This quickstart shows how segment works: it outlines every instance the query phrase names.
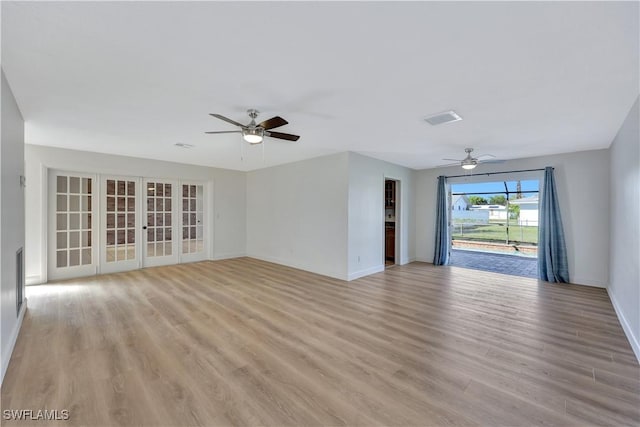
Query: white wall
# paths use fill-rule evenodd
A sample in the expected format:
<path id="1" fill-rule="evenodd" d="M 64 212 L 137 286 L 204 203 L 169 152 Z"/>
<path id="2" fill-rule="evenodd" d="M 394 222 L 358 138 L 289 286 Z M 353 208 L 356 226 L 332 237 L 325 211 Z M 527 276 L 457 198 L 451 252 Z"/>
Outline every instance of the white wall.
<path id="1" fill-rule="evenodd" d="M 23 189 L 20 185 L 20 176 L 24 174 L 24 122 L 3 71 L 1 75 L 1 138 L 0 161 L 1 180 L 0 207 L 0 249 L 1 258 L 0 279 L 0 308 L 1 324 L 0 337 L 1 371 L 0 382 L 4 377 L 19 330 L 26 307 L 26 302 L 22 307 L 21 313 L 16 313 L 16 251 L 24 247 L 25 235 L 25 225 L 24 196 Z M 25 249 L 24 255 L 27 259 L 29 255 Z"/>
<path id="2" fill-rule="evenodd" d="M 43 236 L 43 224 L 46 220 L 46 212 L 43 199 L 46 194 L 46 168 L 66 170 L 70 171 L 143 177 L 208 181 L 213 185 L 213 213 L 210 218 L 213 225 L 209 234 L 213 236 L 212 254 L 211 258 L 218 259 L 246 255 L 246 175 L 242 172 L 176 163 L 40 146 L 27 144 L 25 153 L 27 182 L 26 197 L 27 220 L 26 245 L 29 256 L 25 267 L 28 283 L 40 283 L 46 270 L 42 248 L 46 247 Z"/>
<path id="3" fill-rule="evenodd" d="M 249 256 L 341 279 L 347 279 L 347 229 L 348 153 L 341 153 L 254 171 L 247 173 L 247 252 Z"/>
<path id="4" fill-rule="evenodd" d="M 610 148 L 610 176 L 611 186 L 609 203 L 611 207 L 610 228 L 610 249 L 609 254 L 610 270 L 608 291 L 622 325 L 640 362 L 640 212 L 640 149 L 639 102 L 637 98 L 635 103 Z"/>
<path id="5" fill-rule="evenodd" d="M 492 172 L 533 169 L 551 166 L 555 168 L 556 182 L 567 247 L 570 276 L 572 283 L 605 287 L 609 281 L 609 216 L 608 195 L 610 190 L 609 179 L 609 150 L 594 150 L 589 151 L 523 159 L 510 160 L 502 164 L 480 165 L 473 171 L 473 175 L 479 175 L 483 172 Z M 440 175 L 461 175 L 462 169 L 458 167 L 425 170 L 418 172 L 416 186 L 416 259 L 432 263 L 434 254 L 435 224 L 436 179 Z"/>
<path id="6" fill-rule="evenodd" d="M 384 270 L 384 192 L 385 178 L 399 179 L 399 204 L 396 208 L 396 233 L 399 233 L 399 264 L 405 264 L 415 259 L 414 206 L 414 170 L 354 153 L 348 153 L 348 276 L 349 280 L 376 272 Z"/>

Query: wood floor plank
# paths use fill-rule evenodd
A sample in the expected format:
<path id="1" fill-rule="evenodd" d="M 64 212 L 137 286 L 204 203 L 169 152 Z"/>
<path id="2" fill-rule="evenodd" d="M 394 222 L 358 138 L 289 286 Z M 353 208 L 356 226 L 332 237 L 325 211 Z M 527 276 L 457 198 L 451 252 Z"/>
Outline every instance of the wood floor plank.
<path id="1" fill-rule="evenodd" d="M 50 425 L 221 425 L 264 426 L 487 425 L 640 425 L 640 369 L 605 290 L 574 285 L 557 285 L 519 277 L 418 263 L 390 268 L 386 272 L 347 282 L 249 258 L 152 268 L 67 281 L 27 288 L 28 309 L 2 388 L 2 409 L 69 409 L 71 420 Z M 3 420 L 3 425 L 27 425 L 19 422 Z"/>

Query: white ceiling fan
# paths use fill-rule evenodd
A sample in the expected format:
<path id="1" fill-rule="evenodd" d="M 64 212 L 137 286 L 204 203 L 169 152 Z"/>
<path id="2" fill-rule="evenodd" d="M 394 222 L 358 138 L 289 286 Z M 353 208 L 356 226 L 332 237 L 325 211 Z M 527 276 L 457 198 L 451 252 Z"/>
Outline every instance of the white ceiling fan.
<path id="1" fill-rule="evenodd" d="M 472 157 L 471 153 L 475 150 L 472 148 L 464 148 L 467 155 L 464 159 L 452 159 L 446 158 L 442 160 L 452 161 L 456 163 L 443 165 L 443 167 L 459 165 L 466 170 L 471 170 L 475 168 L 478 164 L 489 163 L 503 163 L 505 160 L 490 160 L 495 158 L 495 156 L 490 154 L 484 154 L 477 157 Z M 487 158 L 487 160 L 483 160 L 483 158 Z"/>

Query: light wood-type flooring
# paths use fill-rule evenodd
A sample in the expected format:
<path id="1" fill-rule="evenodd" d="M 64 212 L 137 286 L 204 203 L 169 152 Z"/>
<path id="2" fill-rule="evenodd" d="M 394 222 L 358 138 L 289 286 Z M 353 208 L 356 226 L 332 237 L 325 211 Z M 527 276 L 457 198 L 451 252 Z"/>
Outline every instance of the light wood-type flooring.
<path id="1" fill-rule="evenodd" d="M 2 409 L 69 409 L 71 420 L 52 424 L 99 426 L 115 425 L 370 426 L 486 425 L 493 426 L 543 425 L 640 425 L 640 369 L 604 289 L 539 282 L 531 279 L 421 263 L 399 266 L 349 283 L 248 258 L 144 269 L 28 288 L 29 308 L 2 387 Z M 28 425 L 24 423 L 3 421 L 3 425 Z M 39 420 L 29 424 L 43 426 L 48 424 Z"/>

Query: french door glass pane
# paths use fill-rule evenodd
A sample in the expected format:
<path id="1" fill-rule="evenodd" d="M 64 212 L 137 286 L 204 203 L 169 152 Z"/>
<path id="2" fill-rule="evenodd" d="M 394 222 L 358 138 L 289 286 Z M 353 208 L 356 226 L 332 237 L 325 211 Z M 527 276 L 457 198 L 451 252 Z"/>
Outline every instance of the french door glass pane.
<path id="1" fill-rule="evenodd" d="M 170 231 L 172 226 L 171 205 L 171 200 L 172 184 L 148 182 L 146 195 L 147 199 L 147 257 L 153 257 L 168 256 L 172 254 L 172 236 Z"/>
<path id="2" fill-rule="evenodd" d="M 135 181 L 122 180 L 116 179 L 108 179 L 106 187 L 106 204 L 107 210 L 105 235 L 106 233 L 106 262 L 114 262 L 135 259 L 136 244 L 135 239 Z"/>
<path id="3" fill-rule="evenodd" d="M 58 175 L 56 181 L 56 267 L 61 268 L 92 264 L 92 243 L 90 238 L 92 225 L 91 216 L 92 186 L 92 179 L 73 176 L 64 176 Z"/>

